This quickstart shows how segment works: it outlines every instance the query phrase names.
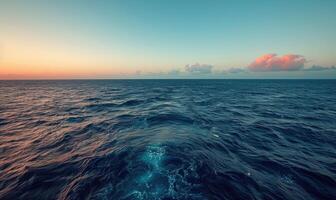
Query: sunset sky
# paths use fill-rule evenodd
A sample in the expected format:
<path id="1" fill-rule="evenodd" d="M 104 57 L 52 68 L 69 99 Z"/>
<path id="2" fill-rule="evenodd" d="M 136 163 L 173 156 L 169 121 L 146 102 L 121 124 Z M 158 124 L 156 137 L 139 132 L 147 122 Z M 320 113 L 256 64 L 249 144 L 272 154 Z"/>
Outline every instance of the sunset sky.
<path id="1" fill-rule="evenodd" d="M 45 1 L 33 0 L 0 0 L 0 79 L 43 79 L 86 78 L 336 78 L 336 1 L 330 0 L 251 1 L 247 0 L 217 1 L 199 1 L 195 0 L 185 1 L 132 0 L 98 1 L 72 0 Z"/>

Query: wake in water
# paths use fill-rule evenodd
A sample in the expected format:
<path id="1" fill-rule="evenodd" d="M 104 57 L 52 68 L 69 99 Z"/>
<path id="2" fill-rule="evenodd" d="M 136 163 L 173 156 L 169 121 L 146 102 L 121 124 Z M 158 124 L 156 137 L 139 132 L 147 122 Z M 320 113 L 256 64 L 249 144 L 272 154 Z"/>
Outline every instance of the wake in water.
<path id="1" fill-rule="evenodd" d="M 213 199 L 336 199 L 336 172 L 335 168 L 336 148 L 336 98 L 335 81 L 243 80 L 113 80 L 105 81 L 0 81 L 0 199 L 152 199 L 156 200 Z"/>

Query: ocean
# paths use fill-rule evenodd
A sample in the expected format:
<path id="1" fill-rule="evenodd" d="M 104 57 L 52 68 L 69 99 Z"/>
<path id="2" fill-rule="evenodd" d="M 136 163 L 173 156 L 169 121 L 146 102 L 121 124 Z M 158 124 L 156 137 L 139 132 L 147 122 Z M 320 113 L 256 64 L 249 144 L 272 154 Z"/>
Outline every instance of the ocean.
<path id="1" fill-rule="evenodd" d="M 263 200 L 292 199 L 299 200 L 336 200 L 336 80 L 70 80 L 44 81 L 0 81 L 0 199 L 31 199 L 36 200 L 56 199 L 171 200 L 203 200 L 222 199 Z"/>

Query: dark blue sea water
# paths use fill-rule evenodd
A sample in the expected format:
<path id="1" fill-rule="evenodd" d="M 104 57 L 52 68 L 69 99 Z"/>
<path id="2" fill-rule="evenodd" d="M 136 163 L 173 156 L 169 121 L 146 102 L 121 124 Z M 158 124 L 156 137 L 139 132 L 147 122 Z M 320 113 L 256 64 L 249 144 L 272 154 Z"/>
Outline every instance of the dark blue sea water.
<path id="1" fill-rule="evenodd" d="M 336 200 L 336 81 L 332 80 L 94 80 L 81 81 L 0 81 L 0 199 L 126 199 L 133 200 L 141 199 L 158 200 L 179 199 L 183 200 L 218 199 L 262 199 L 266 200 L 279 199 L 300 199 L 304 200 L 323 199 Z"/>

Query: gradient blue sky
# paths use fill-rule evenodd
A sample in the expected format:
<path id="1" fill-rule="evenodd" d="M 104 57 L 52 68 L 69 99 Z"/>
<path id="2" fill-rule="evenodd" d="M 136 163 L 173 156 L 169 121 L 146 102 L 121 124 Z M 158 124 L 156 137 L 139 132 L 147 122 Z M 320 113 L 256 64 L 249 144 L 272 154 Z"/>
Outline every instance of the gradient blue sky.
<path id="1" fill-rule="evenodd" d="M 104 78 L 127 77 L 174 77 L 259 78 L 279 77 L 284 78 L 336 78 L 336 70 L 330 66 L 336 65 L 336 0 L 317 0 L 265 1 L 259 0 L 211 1 L 178 1 L 130 0 L 110 1 L 60 0 L 56 1 L 22 0 L 0 0 L 0 78 Z M 248 71 L 248 67 L 257 57 L 275 52 L 280 57 L 287 54 L 301 55 L 305 58 L 304 66 L 296 70 L 288 70 L 260 72 Z M 197 73 L 189 72 L 185 66 L 189 64 Z M 322 66 L 314 70 L 305 70 L 313 65 Z M 209 66 L 210 72 L 205 70 L 196 70 Z M 241 69 L 238 73 L 230 68 Z"/>

